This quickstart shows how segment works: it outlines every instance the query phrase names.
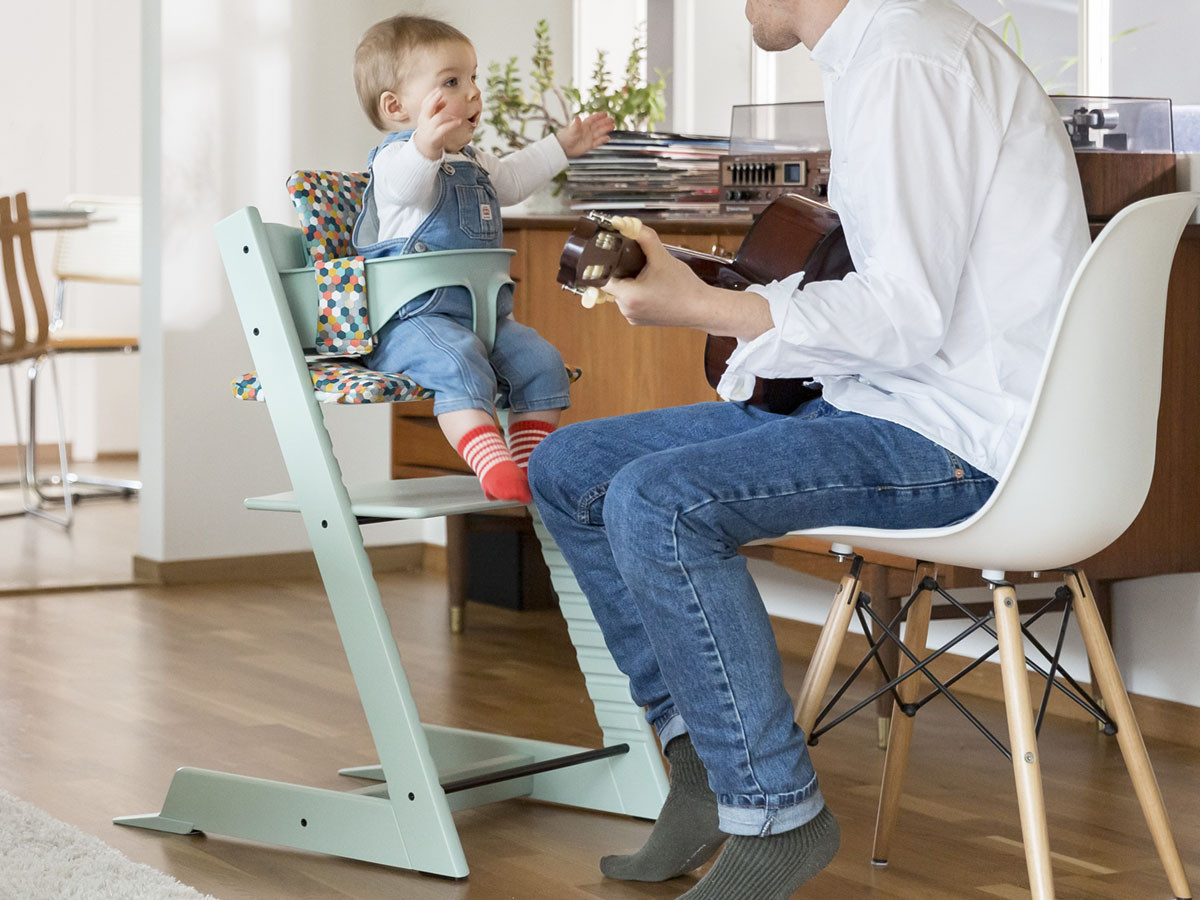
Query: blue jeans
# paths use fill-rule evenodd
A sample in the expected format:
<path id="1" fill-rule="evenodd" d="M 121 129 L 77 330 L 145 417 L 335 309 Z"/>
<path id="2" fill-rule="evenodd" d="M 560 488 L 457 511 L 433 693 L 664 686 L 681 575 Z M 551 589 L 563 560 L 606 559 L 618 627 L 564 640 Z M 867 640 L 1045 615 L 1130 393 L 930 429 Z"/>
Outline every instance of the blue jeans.
<path id="1" fill-rule="evenodd" d="M 720 829 L 732 834 L 765 835 L 795 828 L 812 819 L 824 805 L 807 747 L 782 680 L 781 665 L 768 615 L 738 547 L 750 541 L 805 528 L 835 525 L 905 528 L 944 526 L 974 513 L 990 496 L 996 481 L 931 441 L 900 425 L 837 409 L 819 398 L 784 416 L 736 403 L 714 402 L 574 424 L 552 433 L 533 453 L 529 467 L 530 485 L 541 516 L 576 576 L 619 668 L 629 677 L 633 701 L 643 706 L 663 745 L 678 734 L 689 733 L 718 796 Z"/>

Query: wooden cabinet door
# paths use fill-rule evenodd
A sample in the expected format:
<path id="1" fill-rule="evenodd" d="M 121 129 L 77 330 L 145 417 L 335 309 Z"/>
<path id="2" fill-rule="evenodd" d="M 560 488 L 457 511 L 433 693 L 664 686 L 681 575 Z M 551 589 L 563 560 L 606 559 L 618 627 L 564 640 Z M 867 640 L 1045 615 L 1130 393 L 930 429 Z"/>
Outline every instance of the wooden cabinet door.
<path id="1" fill-rule="evenodd" d="M 515 318 L 533 328 L 558 348 L 567 364 L 583 368 L 583 378 L 571 387 L 572 405 L 563 416 L 564 423 L 656 408 L 716 399 L 703 374 L 704 334 L 690 329 L 631 326 L 611 303 L 584 310 L 575 295 L 562 290 L 556 281 L 559 258 L 569 233 L 564 230 L 526 230 L 526 290 L 518 292 Z M 668 242 L 708 250 L 714 245 L 711 237 L 663 234 Z"/>

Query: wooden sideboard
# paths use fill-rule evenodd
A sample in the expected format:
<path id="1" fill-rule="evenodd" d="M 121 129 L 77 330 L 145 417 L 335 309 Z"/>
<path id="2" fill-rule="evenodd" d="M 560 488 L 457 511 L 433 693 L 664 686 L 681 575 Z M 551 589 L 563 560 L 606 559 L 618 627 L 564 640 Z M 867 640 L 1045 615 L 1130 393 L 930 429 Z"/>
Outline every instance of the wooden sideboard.
<path id="1" fill-rule="evenodd" d="M 585 376 L 572 388 L 572 407 L 564 416 L 564 423 L 716 398 L 702 372 L 704 335 L 690 330 L 629 326 L 612 305 L 584 311 L 574 296 L 562 291 L 555 281 L 558 259 L 575 217 L 527 217 L 505 221 L 505 245 L 517 251 L 513 266 L 516 317 L 556 344 L 569 364 L 582 367 Z M 1200 225 L 1187 226 L 1171 275 L 1166 326 L 1163 390 L 1155 474 L 1145 506 L 1134 524 L 1110 547 L 1083 564 L 1105 608 L 1111 581 L 1160 574 L 1200 571 L 1200 383 L 1195 347 L 1200 346 Z M 393 431 L 393 478 L 466 471 L 466 466 L 442 438 L 431 413 L 431 403 L 396 404 Z M 666 221 L 655 224 L 665 242 L 707 251 L 735 252 L 748 227 L 748 220 L 716 219 L 697 221 Z M 753 548 L 748 552 L 821 577 L 831 577 L 830 561 L 820 548 L 802 539 L 786 538 L 772 546 Z M 894 596 L 908 593 L 910 573 L 901 560 L 877 560 L 867 567 L 872 592 Z M 453 624 L 461 625 L 462 574 L 455 574 L 470 520 L 451 523 L 449 547 Z M 951 572 L 950 584 L 978 584 L 978 574 Z M 1112 360 L 1112 378 L 1120 378 L 1130 360 Z M 1097 423 L 1097 434 L 1104 434 L 1110 426 Z M 1113 413 L 1119 429 L 1120 409 Z"/>

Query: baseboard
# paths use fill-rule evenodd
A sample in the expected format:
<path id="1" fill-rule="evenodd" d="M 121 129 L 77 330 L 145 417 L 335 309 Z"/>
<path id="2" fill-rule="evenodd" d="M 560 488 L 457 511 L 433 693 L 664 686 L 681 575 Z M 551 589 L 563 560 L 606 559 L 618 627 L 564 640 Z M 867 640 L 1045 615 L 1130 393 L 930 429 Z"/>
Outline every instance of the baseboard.
<path id="1" fill-rule="evenodd" d="M 39 466 L 48 465 L 58 466 L 59 460 L 59 452 L 57 443 L 38 443 L 35 449 L 35 457 Z M 0 450 L 0 468 L 7 469 L 17 469 L 19 462 L 18 450 L 24 451 L 16 445 L 1 445 Z M 69 441 L 66 446 L 68 460 L 72 459 L 72 446 Z"/>
<path id="2" fill-rule="evenodd" d="M 1130 700 L 1143 735 L 1147 738 L 1179 744 L 1200 750 L 1200 707 L 1130 693 Z M 952 690 L 957 694 L 1004 702 L 1003 688 L 998 664 L 989 661 L 956 682 Z M 821 625 L 772 616 L 772 621 L 780 646 L 810 657 L 815 649 L 821 630 Z M 862 634 L 848 633 L 838 656 L 838 665 L 853 669 L 867 652 L 868 642 Z M 1048 707 L 1048 713 L 1071 720 L 1092 722 L 1092 717 L 1057 691 L 1053 691 Z M 973 659 L 946 653 L 931 665 L 930 670 L 940 680 L 945 681 L 965 667 Z M 1035 703 L 1039 703 L 1046 683 L 1035 672 L 1028 672 L 1030 692 Z M 1084 687 L 1090 690 L 1089 673 L 1072 673 Z M 1007 734 L 1005 723 L 1001 722 L 996 726 L 997 734 Z M 859 715 L 870 715 L 866 709 Z M 941 698 L 932 702 L 946 702 Z"/>
<path id="3" fill-rule="evenodd" d="M 318 568 L 312 551 L 158 562 L 138 555 L 133 558 L 134 578 L 140 581 L 164 585 L 179 585 L 237 581 L 256 582 L 319 577 Z M 426 568 L 426 544 L 409 544 L 367 547 L 367 554 L 376 573 L 403 571 L 419 571 Z"/>

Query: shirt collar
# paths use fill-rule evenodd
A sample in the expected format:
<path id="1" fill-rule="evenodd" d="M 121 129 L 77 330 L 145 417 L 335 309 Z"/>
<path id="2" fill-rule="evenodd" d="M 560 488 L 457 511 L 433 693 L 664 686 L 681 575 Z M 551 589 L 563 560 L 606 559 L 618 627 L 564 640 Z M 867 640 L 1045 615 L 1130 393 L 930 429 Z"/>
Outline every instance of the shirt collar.
<path id="1" fill-rule="evenodd" d="M 840 76 L 852 60 L 874 17 L 886 0 L 850 0 L 812 49 L 811 56 L 822 68 Z"/>

